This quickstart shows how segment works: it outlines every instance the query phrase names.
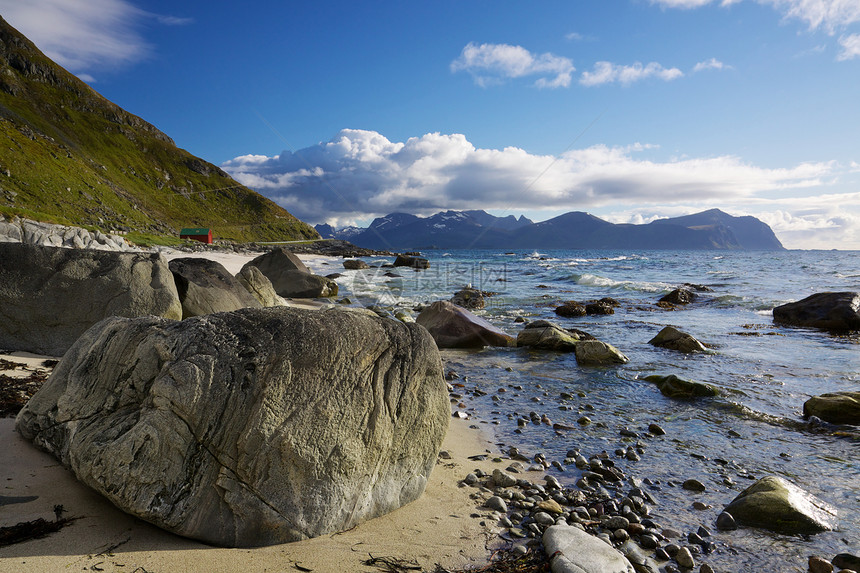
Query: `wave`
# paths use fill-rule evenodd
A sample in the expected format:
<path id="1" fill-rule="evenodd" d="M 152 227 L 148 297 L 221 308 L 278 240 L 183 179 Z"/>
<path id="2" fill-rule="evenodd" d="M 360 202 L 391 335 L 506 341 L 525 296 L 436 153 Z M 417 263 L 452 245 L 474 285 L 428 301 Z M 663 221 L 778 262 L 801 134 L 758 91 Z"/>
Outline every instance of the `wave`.
<path id="1" fill-rule="evenodd" d="M 638 281 L 619 281 L 593 274 L 587 273 L 582 274 L 573 274 L 566 278 L 580 285 L 632 291 L 647 292 L 658 292 L 672 290 L 673 286 L 666 283 Z"/>

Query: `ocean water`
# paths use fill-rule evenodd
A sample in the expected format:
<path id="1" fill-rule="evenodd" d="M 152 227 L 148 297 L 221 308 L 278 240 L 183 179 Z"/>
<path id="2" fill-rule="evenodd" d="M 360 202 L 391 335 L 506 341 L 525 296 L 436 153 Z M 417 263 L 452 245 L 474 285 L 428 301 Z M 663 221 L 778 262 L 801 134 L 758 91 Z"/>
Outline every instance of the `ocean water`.
<path id="1" fill-rule="evenodd" d="M 844 335 L 773 325 L 772 307 L 823 291 L 860 290 L 860 252 L 794 251 L 768 252 L 684 251 L 549 251 L 545 252 L 433 251 L 422 253 L 432 262 L 429 270 L 379 268 L 344 272 L 338 281 L 344 294 L 358 304 L 408 309 L 450 296 L 466 284 L 497 293 L 478 314 L 514 336 L 522 327 L 515 318 L 551 320 L 564 327 L 584 330 L 622 350 L 631 362 L 613 367 L 580 367 L 572 354 L 490 347 L 479 351 L 443 350 L 445 368 L 459 373 L 466 411 L 493 436 L 502 452 L 512 445 L 529 454 L 540 452 L 549 460 L 564 460 L 567 450 L 579 449 L 586 457 L 604 450 L 626 474 L 653 481 L 653 520 L 686 533 L 702 525 L 711 530 L 719 549 L 703 559 L 720 571 L 806 571 L 807 557 L 814 554 L 830 559 L 839 552 L 860 553 L 860 427 L 812 426 L 801 417 L 803 402 L 815 394 L 860 389 L 860 334 Z M 805 536 L 786 536 L 746 527 L 734 532 L 717 532 L 713 522 L 723 507 L 758 477 L 779 475 L 838 508 L 840 530 Z M 718 387 L 720 397 L 689 400 L 668 399 L 642 377 L 652 374 L 672 374 Z M 690 356 L 646 344 L 665 325 L 674 326 L 704 342 L 711 351 Z M 621 302 L 613 315 L 563 319 L 553 309 L 565 300 L 585 301 L 609 296 Z M 623 427 L 643 434 L 651 421 L 663 426 L 666 436 L 642 439 L 647 447 L 639 462 L 613 456 L 614 451 L 637 441 L 618 434 Z M 663 294 L 685 283 L 708 286 L 695 303 L 671 312 L 654 305 Z M 559 432 L 544 424 L 517 425 L 517 419 L 532 412 L 578 429 Z M 564 483 L 573 484 L 581 474 L 573 465 L 549 471 Z M 679 484 L 689 478 L 699 479 L 708 489 L 701 494 L 683 490 Z M 586 414 L 593 423 L 580 429 L 576 420 Z M 693 510 L 694 500 L 710 505 L 711 510 Z M 368 261 L 378 266 L 392 259 L 378 258 Z M 317 272 L 331 272 L 336 263 Z"/>

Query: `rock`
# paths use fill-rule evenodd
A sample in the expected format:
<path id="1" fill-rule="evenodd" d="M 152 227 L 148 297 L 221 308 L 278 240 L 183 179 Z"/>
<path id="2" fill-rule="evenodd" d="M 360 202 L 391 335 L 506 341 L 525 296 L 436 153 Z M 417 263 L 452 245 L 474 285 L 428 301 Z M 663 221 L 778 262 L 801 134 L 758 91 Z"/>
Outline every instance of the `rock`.
<path id="1" fill-rule="evenodd" d="M 637 573 L 660 573 L 660 569 L 656 562 L 644 552 L 634 543 L 630 541 L 626 541 L 619 546 L 619 550 L 634 567 Z M 619 529 L 619 532 L 624 531 Z"/>
<path id="2" fill-rule="evenodd" d="M 485 300 L 482 291 L 472 288 L 464 288 L 457 292 L 450 300 L 450 302 L 456 305 L 470 310 L 483 309 L 485 306 Z"/>
<path id="3" fill-rule="evenodd" d="M 694 301 L 697 297 L 696 293 L 688 289 L 678 288 L 665 295 L 659 299 L 659 302 L 664 303 L 668 303 L 674 305 L 684 305 L 689 304 Z"/>
<path id="4" fill-rule="evenodd" d="M 498 487 L 513 487 L 517 482 L 516 478 L 499 469 L 494 469 L 491 478 L 494 484 Z"/>
<path id="5" fill-rule="evenodd" d="M 553 324 L 543 320 L 539 320 L 528 324 L 524 328 L 517 336 L 516 343 L 517 347 L 528 347 L 555 351 L 572 352 L 576 350 L 576 345 L 579 341 L 580 337 Z"/>
<path id="6" fill-rule="evenodd" d="M 557 525 L 547 528 L 542 538 L 546 554 L 550 559 L 552 573 L 635 573 L 635 569 L 624 555 L 610 545 L 591 535 L 580 528 L 567 525 Z"/>
<path id="7" fill-rule="evenodd" d="M 164 258 L 160 254 L 140 253 L 122 253 L 106 251 L 44 247 L 9 242 L 0 244 L 0 348 L 26 351 L 57 356 L 61 355 L 92 325 L 109 316 L 131 317 L 151 315 L 180 319 L 182 311 L 173 277 Z"/>
<path id="8" fill-rule="evenodd" d="M 249 262 L 244 266 L 255 266 L 269 279 L 275 291 L 279 296 L 287 298 L 312 298 L 336 296 L 338 290 L 337 283 L 328 278 L 312 274 L 297 256 L 288 250 L 282 247 L 259 256 Z"/>
<path id="9" fill-rule="evenodd" d="M 505 501 L 501 497 L 497 496 L 492 496 L 485 502 L 484 506 L 491 510 L 500 512 L 501 513 L 507 513 L 507 506 Z"/>
<path id="10" fill-rule="evenodd" d="M 306 311 L 283 307 L 241 310 L 176 321 L 152 317 L 106 319 L 85 333 L 65 355 L 48 381 L 17 416 L 17 431 L 54 455 L 80 479 L 123 510 L 177 534 L 217 545 L 256 546 L 291 541 L 342 531 L 415 500 L 423 492 L 448 426 L 449 404 L 438 351 L 427 333 L 419 327 L 342 310 Z"/>
<path id="11" fill-rule="evenodd" d="M 585 305 L 586 313 L 588 315 L 607 315 L 614 314 L 614 310 L 613 305 L 608 302 L 604 301 L 596 301 L 594 302 L 590 302 Z"/>
<path id="12" fill-rule="evenodd" d="M 682 483 L 682 487 L 683 489 L 696 492 L 704 492 L 706 489 L 705 485 L 700 481 L 696 479 L 688 479 Z"/>
<path id="13" fill-rule="evenodd" d="M 0 242 L 21 242 L 29 245 L 117 251 L 133 251 L 133 247 L 121 235 L 106 234 L 99 231 L 91 232 L 83 228 L 39 222 L 27 219 L 14 218 L 9 221 L 4 221 L 0 215 Z"/>
<path id="14" fill-rule="evenodd" d="M 394 267 L 410 267 L 416 269 L 426 269 L 430 268 L 430 264 L 428 260 L 422 257 L 409 255 L 398 255 L 394 262 Z"/>
<path id="15" fill-rule="evenodd" d="M 546 526 L 555 524 L 555 519 L 546 512 L 538 511 L 533 516 L 535 523 Z"/>
<path id="16" fill-rule="evenodd" d="M 342 261 L 343 267 L 348 270 L 359 270 L 368 269 L 369 265 L 365 261 L 357 259 L 350 259 Z"/>
<path id="17" fill-rule="evenodd" d="M 616 348 L 609 344 L 596 340 L 582 340 L 576 344 L 575 353 L 577 363 L 581 365 L 606 365 L 624 363 L 628 362 L 628 358 Z"/>
<path id="18" fill-rule="evenodd" d="M 652 345 L 686 353 L 699 352 L 707 350 L 702 343 L 690 335 L 680 331 L 671 326 L 666 326 L 652 339 L 648 343 Z"/>
<path id="19" fill-rule="evenodd" d="M 695 562 L 690 551 L 687 547 L 681 547 L 678 552 L 674 557 L 679 566 L 683 567 L 681 568 L 691 569 L 695 567 Z"/>
<path id="20" fill-rule="evenodd" d="M 648 432 L 656 436 L 661 436 L 666 434 L 665 430 L 659 425 L 655 423 L 650 423 L 648 427 Z"/>
<path id="21" fill-rule="evenodd" d="M 718 516 L 716 520 L 716 526 L 719 530 L 723 531 L 727 531 L 736 530 L 738 526 L 736 521 L 730 513 L 723 511 Z"/>
<path id="22" fill-rule="evenodd" d="M 269 279 L 255 266 L 245 265 L 235 277 L 256 300 L 260 303 L 262 307 L 267 307 L 284 306 L 285 300 L 276 293 Z"/>
<path id="23" fill-rule="evenodd" d="M 808 566 L 810 573 L 833 573 L 834 567 L 832 563 L 821 557 L 813 555 L 808 558 Z"/>
<path id="24" fill-rule="evenodd" d="M 182 318 L 236 310 L 243 308 L 262 308 L 260 302 L 232 275 L 218 262 L 202 258 L 189 257 L 170 260 L 168 266 L 174 277 L 179 298 L 182 305 Z"/>
<path id="25" fill-rule="evenodd" d="M 556 501 L 552 499 L 549 499 L 538 503 L 537 508 L 548 513 L 559 515 L 564 513 L 564 510 L 560 504 Z"/>
<path id="26" fill-rule="evenodd" d="M 757 481 L 738 495 L 725 509 L 740 524 L 759 527 L 787 534 L 819 532 L 836 529 L 836 509 L 780 477 L 768 476 Z"/>
<path id="27" fill-rule="evenodd" d="M 773 309 L 773 318 L 775 323 L 794 326 L 811 327 L 833 331 L 839 331 L 860 330 L 860 292 L 826 292 L 814 294 L 799 301 L 779 306 Z"/>
<path id="28" fill-rule="evenodd" d="M 668 397 L 675 398 L 712 397 L 719 395 L 718 390 L 712 386 L 702 383 L 684 380 L 674 375 L 660 376 L 662 375 L 649 375 L 643 379 L 657 385 L 663 395 Z"/>
<path id="29" fill-rule="evenodd" d="M 621 516 L 612 516 L 603 523 L 604 527 L 608 529 L 614 530 L 619 529 L 626 529 L 630 525 L 630 521 L 626 518 Z"/>
<path id="30" fill-rule="evenodd" d="M 475 348 L 487 346 L 513 346 L 515 342 L 513 337 L 505 333 L 488 322 L 466 310 L 447 301 L 438 301 L 423 309 L 416 319 L 417 323 L 427 329 L 433 337 L 439 348 Z"/>
<path id="31" fill-rule="evenodd" d="M 585 306 L 575 301 L 568 301 L 555 309 L 556 314 L 563 317 L 577 317 L 586 316 L 587 311 Z"/>
<path id="32" fill-rule="evenodd" d="M 860 392 L 845 391 L 825 394 L 811 398 L 804 403 L 803 410 L 804 418 L 815 416 L 827 422 L 835 424 L 845 424 L 860 425 Z"/>
<path id="33" fill-rule="evenodd" d="M 847 569 L 855 571 L 860 571 L 860 557 L 845 553 L 839 553 L 831 561 L 834 567 L 841 569 Z"/>

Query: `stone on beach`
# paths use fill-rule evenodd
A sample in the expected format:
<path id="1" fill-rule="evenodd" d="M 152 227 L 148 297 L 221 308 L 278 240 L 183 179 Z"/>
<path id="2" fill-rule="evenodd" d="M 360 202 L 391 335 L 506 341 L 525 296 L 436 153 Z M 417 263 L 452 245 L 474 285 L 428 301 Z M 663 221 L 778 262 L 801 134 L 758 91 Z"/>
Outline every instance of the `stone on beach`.
<path id="1" fill-rule="evenodd" d="M 777 476 L 768 476 L 757 481 L 738 495 L 725 509 L 739 524 L 759 527 L 786 534 L 809 533 L 832 530 L 836 528 L 836 509 L 828 504 L 791 483 Z"/>
<path id="2" fill-rule="evenodd" d="M 674 375 L 649 375 L 643 379 L 657 385 L 663 395 L 669 397 L 676 398 L 713 397 L 719 395 L 719 391 L 715 388 L 707 384 L 682 379 Z"/>
<path id="3" fill-rule="evenodd" d="M 686 353 L 699 352 L 707 351 L 702 343 L 692 336 L 677 329 L 671 326 L 666 326 L 652 339 L 648 343 L 652 345 Z"/>
<path id="4" fill-rule="evenodd" d="M 218 262 L 204 258 L 186 257 L 171 260 L 168 266 L 174 277 L 179 298 L 182 305 L 182 318 L 236 310 L 243 308 L 261 308 L 261 304 L 245 287 Z"/>
<path id="5" fill-rule="evenodd" d="M 567 331 L 552 323 L 544 320 L 538 320 L 527 324 L 521 332 L 517 335 L 516 344 L 519 347 L 529 347 L 548 350 L 572 352 L 576 350 L 576 345 L 580 340 L 580 336 L 574 333 Z"/>
<path id="6" fill-rule="evenodd" d="M 290 251 L 282 247 L 263 254 L 246 263 L 246 266 L 255 266 L 269 279 L 276 293 L 280 296 L 286 298 L 312 298 L 336 296 L 338 291 L 337 283 L 328 278 L 312 274 L 300 259 Z"/>
<path id="7" fill-rule="evenodd" d="M 220 545 L 253 546 L 285 542 L 346 530 L 361 522 L 393 510 L 421 496 L 446 431 L 450 413 L 439 353 L 427 332 L 416 326 L 340 310 L 308 311 L 285 308 L 247 309 L 175 321 L 153 317 L 106 319 L 85 333 L 60 362 L 50 379 L 19 414 L 16 425 L 21 435 L 54 455 L 82 481 L 128 512 L 177 534 Z"/>
<path id="8" fill-rule="evenodd" d="M 133 253 L 34 246 L 20 243 L 0 243 L 0 348 L 27 351 L 57 356 L 62 354 L 91 326 L 110 315 L 130 317 L 152 315 L 178 319 L 182 318 L 182 310 L 173 277 L 164 258 L 159 254 Z"/>
<path id="9" fill-rule="evenodd" d="M 624 555 L 607 543 L 577 527 L 568 525 L 555 525 L 546 529 L 542 538 L 546 553 L 550 560 L 552 573 L 635 573 L 635 569 Z"/>
<path id="10" fill-rule="evenodd" d="M 773 318 L 776 323 L 794 326 L 811 327 L 833 331 L 839 331 L 860 330 L 860 292 L 824 292 L 811 295 L 799 301 L 778 306 L 773 309 Z"/>
<path id="11" fill-rule="evenodd" d="M 455 305 L 448 301 L 436 301 L 421 311 L 416 320 L 417 324 L 421 325 L 429 331 L 439 348 L 478 348 L 486 346 L 515 346 L 515 339 L 483 319 L 462 308 Z"/>
<path id="12" fill-rule="evenodd" d="M 276 293 L 270 281 L 257 267 L 253 266 L 245 265 L 235 277 L 255 299 L 256 298 L 262 307 L 268 307 L 283 306 L 286 301 Z"/>
<path id="13" fill-rule="evenodd" d="M 860 425 L 860 392 L 845 391 L 824 394 L 812 397 L 804 403 L 803 410 L 804 419 L 814 415 L 824 421 L 835 424 L 845 424 Z"/>

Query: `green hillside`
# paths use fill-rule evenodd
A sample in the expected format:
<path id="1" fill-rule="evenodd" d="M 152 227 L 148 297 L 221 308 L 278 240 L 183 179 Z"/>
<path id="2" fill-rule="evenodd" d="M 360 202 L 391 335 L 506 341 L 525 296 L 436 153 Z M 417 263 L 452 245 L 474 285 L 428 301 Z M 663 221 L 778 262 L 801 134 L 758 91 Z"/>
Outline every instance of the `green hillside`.
<path id="1" fill-rule="evenodd" d="M 83 226 L 108 231 L 129 231 L 131 237 L 142 234 L 175 236 L 181 227 L 211 227 L 215 238 L 237 241 L 290 240 L 319 237 L 316 231 L 268 199 L 237 183 L 221 169 L 176 147 L 171 139 L 152 125 L 113 104 L 45 56 L 31 42 L 0 18 L 0 214 L 17 215 L 41 221 Z"/>

